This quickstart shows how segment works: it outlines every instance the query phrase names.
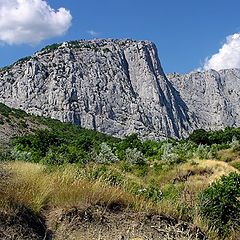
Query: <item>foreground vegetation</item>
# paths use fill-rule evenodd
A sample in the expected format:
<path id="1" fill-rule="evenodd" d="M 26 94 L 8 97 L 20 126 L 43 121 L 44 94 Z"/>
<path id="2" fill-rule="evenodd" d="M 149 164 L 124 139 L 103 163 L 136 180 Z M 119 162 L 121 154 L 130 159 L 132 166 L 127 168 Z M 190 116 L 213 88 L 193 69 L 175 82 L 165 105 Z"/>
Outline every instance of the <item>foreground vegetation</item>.
<path id="1" fill-rule="evenodd" d="M 221 131 L 212 131 L 198 130 L 192 133 L 189 138 L 181 141 L 170 139 L 160 142 L 148 140 L 143 142 L 134 134 L 122 139 L 115 138 L 107 135 L 50 119 L 30 116 L 21 111 L 13 110 L 1 105 L 0 109 L 3 126 L 14 117 L 20 120 L 22 128 L 28 129 L 30 120 L 44 127 L 34 129 L 21 136 L 12 139 L 11 143 L 0 148 L 1 169 L 0 194 L 0 211 L 13 213 L 23 206 L 28 208 L 37 215 L 41 215 L 49 209 L 68 209 L 75 207 L 83 209 L 92 206 L 101 206 L 107 209 L 116 206 L 122 209 L 138 212 L 142 211 L 152 213 L 163 214 L 192 223 L 205 231 L 210 239 L 238 239 L 240 235 L 239 231 L 240 223 L 240 177 L 239 173 L 240 165 L 240 128 L 227 128 Z"/>

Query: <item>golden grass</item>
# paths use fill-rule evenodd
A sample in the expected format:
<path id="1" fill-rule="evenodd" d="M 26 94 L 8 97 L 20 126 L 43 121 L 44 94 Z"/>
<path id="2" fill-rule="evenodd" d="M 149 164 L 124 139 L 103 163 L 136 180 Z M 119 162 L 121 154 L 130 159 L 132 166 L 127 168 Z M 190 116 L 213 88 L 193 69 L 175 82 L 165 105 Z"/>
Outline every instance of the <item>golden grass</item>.
<path id="1" fill-rule="evenodd" d="M 239 171 L 227 163 L 221 161 L 215 160 L 195 160 L 193 165 L 190 161 L 182 165 L 178 165 L 173 169 L 168 172 L 163 174 L 164 175 L 160 175 L 158 179 L 161 183 L 163 185 L 169 182 L 173 182 L 175 178 L 176 179 L 180 179 L 185 177 L 183 176 L 186 176 L 186 181 L 182 180 L 185 182 L 189 182 L 197 186 L 202 184 L 206 186 L 207 185 L 211 184 L 211 183 L 219 178 L 223 175 L 227 175 L 232 172 L 239 172 Z"/>
<path id="2" fill-rule="evenodd" d="M 238 170 L 227 163 L 225 162 L 214 160 L 204 160 L 199 162 L 199 165 L 205 167 L 212 168 L 213 172 L 213 173 L 210 177 L 208 181 L 211 183 L 215 181 L 221 177 L 221 176 L 226 175 L 227 175 L 232 172 L 239 172 Z"/>
<path id="3" fill-rule="evenodd" d="M 234 161 L 235 160 L 240 159 L 240 152 L 236 151 L 235 151 L 231 148 L 227 149 L 225 149 L 218 151 L 218 157 L 221 161 L 230 162 Z"/>
<path id="4" fill-rule="evenodd" d="M 46 170 L 44 166 L 36 164 L 21 162 L 13 162 L 4 166 L 4 168 L 12 173 L 11 178 L 7 180 L 8 184 L 0 195 L 1 200 L 0 205 L 1 208 L 6 210 L 8 203 L 12 202 L 17 203 L 28 207 L 37 213 L 46 208 L 63 208 L 74 207 L 85 208 L 94 205 L 99 204 L 106 207 L 114 202 L 118 203 L 126 207 L 131 206 L 134 208 L 143 208 L 147 205 L 142 203 L 145 201 L 141 198 L 130 194 L 117 187 L 110 186 L 106 183 L 98 181 L 91 182 L 83 177 L 78 176 L 77 168 L 73 166 L 67 166 L 63 169 L 58 169 L 49 173 Z M 4 186 L 1 180 L 2 188 Z"/>

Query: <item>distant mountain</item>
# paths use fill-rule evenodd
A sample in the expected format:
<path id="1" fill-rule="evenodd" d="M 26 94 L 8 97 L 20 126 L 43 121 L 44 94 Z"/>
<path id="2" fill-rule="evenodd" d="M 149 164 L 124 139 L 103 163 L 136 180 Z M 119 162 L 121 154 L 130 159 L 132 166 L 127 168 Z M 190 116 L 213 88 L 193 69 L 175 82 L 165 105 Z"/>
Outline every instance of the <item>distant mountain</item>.
<path id="1" fill-rule="evenodd" d="M 196 124 L 197 128 L 199 128 L 218 130 L 227 126 L 240 127 L 240 69 L 227 69 L 218 71 L 212 70 L 204 72 L 196 72 L 184 75 L 172 74 L 167 75 L 167 77 L 179 93 L 181 98 L 188 107 L 188 112 L 192 117 L 191 122 Z"/>
<path id="2" fill-rule="evenodd" d="M 31 57 L 22 59 L 10 66 L 0 70 L 0 101 L 11 107 L 19 108 L 35 115 L 41 115 L 80 125 L 85 128 L 94 129 L 115 136 L 123 136 L 135 132 L 143 138 L 152 138 L 159 139 L 167 137 L 174 137 L 179 138 L 187 136 L 190 132 L 197 128 L 216 129 L 228 126 L 240 126 L 240 111 L 238 107 L 240 87 L 240 70 L 236 69 L 217 72 L 213 71 L 183 75 L 175 74 L 165 75 L 160 63 L 155 45 L 147 41 L 120 40 L 104 39 L 89 41 L 74 41 L 48 46 L 35 54 Z"/>

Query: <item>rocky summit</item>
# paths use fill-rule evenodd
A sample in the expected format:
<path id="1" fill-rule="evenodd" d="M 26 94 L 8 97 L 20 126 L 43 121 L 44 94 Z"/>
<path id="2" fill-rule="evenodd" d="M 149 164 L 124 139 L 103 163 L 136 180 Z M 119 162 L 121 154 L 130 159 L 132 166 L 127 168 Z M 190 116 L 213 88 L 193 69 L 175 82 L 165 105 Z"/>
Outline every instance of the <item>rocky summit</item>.
<path id="1" fill-rule="evenodd" d="M 174 74 L 165 75 L 160 63 L 155 45 L 148 41 L 102 39 L 89 41 L 74 41 L 51 45 L 34 54 L 32 57 L 21 59 L 12 65 L 0 70 L 0 101 L 11 107 L 19 108 L 33 114 L 45 116 L 80 125 L 85 128 L 93 129 L 116 136 L 122 136 L 137 132 L 141 138 L 160 139 L 167 137 L 181 138 L 186 136 L 195 129 L 199 128 L 212 129 L 217 129 L 229 126 L 240 126 L 240 111 L 238 107 L 240 100 L 240 69 L 223 70 L 218 72 L 212 70 L 205 72 L 198 72 L 184 75 Z"/>

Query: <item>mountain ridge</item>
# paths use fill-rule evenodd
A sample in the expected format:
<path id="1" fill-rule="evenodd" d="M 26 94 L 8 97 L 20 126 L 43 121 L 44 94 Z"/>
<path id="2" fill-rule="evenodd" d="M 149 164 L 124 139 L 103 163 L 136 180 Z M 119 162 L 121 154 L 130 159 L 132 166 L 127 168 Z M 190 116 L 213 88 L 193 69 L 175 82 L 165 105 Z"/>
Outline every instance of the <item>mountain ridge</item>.
<path id="1" fill-rule="evenodd" d="M 96 130 L 119 137 L 135 132 L 142 138 L 161 139 L 167 137 L 183 138 L 198 127 L 209 129 L 213 127 L 220 128 L 239 125 L 240 118 L 238 110 L 234 109 L 240 100 L 236 90 L 231 96 L 226 94 L 232 84 L 226 84 L 225 95 L 220 92 L 214 92 L 216 105 L 212 105 L 209 110 L 202 107 L 211 104 L 211 96 L 202 104 L 194 104 L 188 92 L 193 90 L 197 102 L 202 101 L 202 97 L 207 97 L 203 94 L 197 94 L 199 80 L 206 78 L 205 86 L 212 74 L 198 73 L 189 74 L 179 76 L 172 74 L 165 74 L 161 65 L 155 44 L 149 41 L 98 39 L 99 40 L 65 42 L 61 44 L 55 44 L 48 46 L 37 52 L 31 57 L 23 58 L 8 68 L 0 70 L 0 101 L 11 107 L 19 108 L 33 114 L 55 118 L 62 121 L 71 122 L 80 126 Z M 223 76 L 226 82 L 231 82 L 240 76 L 240 70 L 229 70 L 227 74 L 219 76 L 215 73 L 218 78 Z M 210 114 L 214 109 L 219 101 L 222 109 L 213 114 L 213 120 L 209 117 L 201 117 L 200 115 L 206 113 Z M 218 89 L 220 85 L 215 81 L 210 81 L 209 88 Z M 190 80 L 191 84 L 178 84 L 186 79 Z M 215 124 L 216 116 L 220 116 L 220 120 Z M 231 111 L 226 110 L 231 104 Z M 198 111 L 199 105 L 203 108 Z M 224 118 L 227 112 L 228 118 Z"/>

